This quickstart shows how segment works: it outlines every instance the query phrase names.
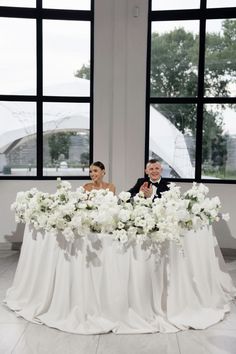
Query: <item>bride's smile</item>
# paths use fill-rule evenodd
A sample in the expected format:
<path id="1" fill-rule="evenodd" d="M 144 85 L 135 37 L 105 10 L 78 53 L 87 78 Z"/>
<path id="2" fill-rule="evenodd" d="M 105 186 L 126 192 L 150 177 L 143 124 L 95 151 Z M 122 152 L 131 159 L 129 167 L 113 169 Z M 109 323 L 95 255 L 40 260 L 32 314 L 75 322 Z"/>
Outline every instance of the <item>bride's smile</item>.
<path id="1" fill-rule="evenodd" d="M 83 186 L 86 189 L 84 190 L 90 191 L 94 189 L 98 190 L 101 189 L 108 189 L 114 193 L 115 195 L 115 186 L 111 183 L 110 183 L 103 181 L 103 177 L 104 177 L 106 173 L 105 171 L 105 167 L 103 163 L 99 161 L 95 161 L 97 162 L 92 163 L 89 170 L 90 177 L 92 181 L 93 182 L 87 183 Z"/>
<path id="2" fill-rule="evenodd" d="M 90 176 L 92 180 L 95 184 L 102 184 L 102 179 L 105 174 L 104 170 L 103 170 L 100 168 L 96 166 L 92 165 L 90 168 Z"/>

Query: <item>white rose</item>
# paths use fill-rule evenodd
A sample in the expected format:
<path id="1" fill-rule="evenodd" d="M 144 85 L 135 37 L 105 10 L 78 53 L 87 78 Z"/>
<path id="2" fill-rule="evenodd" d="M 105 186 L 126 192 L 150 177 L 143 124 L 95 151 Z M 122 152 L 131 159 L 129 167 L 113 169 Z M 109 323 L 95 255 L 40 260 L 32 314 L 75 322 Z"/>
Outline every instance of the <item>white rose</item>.
<path id="1" fill-rule="evenodd" d="M 119 217 L 120 221 L 124 223 L 128 221 L 130 218 L 130 211 L 123 209 L 121 209 L 119 213 Z"/>
<path id="2" fill-rule="evenodd" d="M 194 214 L 198 214 L 199 213 L 201 208 L 199 204 L 195 203 L 192 207 L 192 211 Z"/>
<path id="3" fill-rule="evenodd" d="M 130 198 L 131 197 L 131 193 L 129 192 L 122 191 L 118 196 L 120 200 L 124 201 L 122 202 L 127 202 Z"/>

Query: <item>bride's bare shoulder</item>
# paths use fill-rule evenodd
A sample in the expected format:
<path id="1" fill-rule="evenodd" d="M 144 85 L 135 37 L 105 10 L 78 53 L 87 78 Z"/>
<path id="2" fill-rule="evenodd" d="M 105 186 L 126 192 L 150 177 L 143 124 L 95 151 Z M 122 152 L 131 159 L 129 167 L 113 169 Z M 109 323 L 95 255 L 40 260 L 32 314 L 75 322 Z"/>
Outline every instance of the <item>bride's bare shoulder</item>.
<path id="1" fill-rule="evenodd" d="M 87 184 L 83 185 L 83 188 L 87 191 L 91 191 L 92 189 L 93 184 L 91 183 L 85 183 Z"/>
<path id="2" fill-rule="evenodd" d="M 115 185 L 112 183 L 108 183 L 108 184 L 107 188 L 115 194 Z"/>

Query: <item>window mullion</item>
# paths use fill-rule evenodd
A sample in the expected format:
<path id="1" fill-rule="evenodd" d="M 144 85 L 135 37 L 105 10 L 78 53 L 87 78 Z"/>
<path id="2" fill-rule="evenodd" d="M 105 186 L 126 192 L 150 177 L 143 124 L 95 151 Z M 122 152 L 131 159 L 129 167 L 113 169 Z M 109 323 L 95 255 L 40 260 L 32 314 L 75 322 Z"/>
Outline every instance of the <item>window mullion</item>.
<path id="1" fill-rule="evenodd" d="M 38 178 L 42 178 L 43 174 L 43 103 L 42 94 L 43 82 L 42 78 L 43 70 L 43 60 L 42 56 L 43 56 L 42 33 L 43 28 L 42 27 L 42 18 L 38 16 L 36 22 L 37 20 L 37 176 Z M 42 6 L 42 2 L 38 0 L 37 5 L 37 6 L 41 4 Z"/>
<path id="2" fill-rule="evenodd" d="M 202 144 L 203 138 L 202 134 L 203 124 L 203 109 L 204 87 L 204 76 L 205 54 L 205 42 L 206 34 L 205 36 L 206 24 L 206 20 L 203 16 L 200 20 L 199 43 L 199 56 L 198 79 L 198 95 L 197 116 L 196 139 L 196 156 L 195 177 L 197 181 L 201 180 L 202 153 Z"/>

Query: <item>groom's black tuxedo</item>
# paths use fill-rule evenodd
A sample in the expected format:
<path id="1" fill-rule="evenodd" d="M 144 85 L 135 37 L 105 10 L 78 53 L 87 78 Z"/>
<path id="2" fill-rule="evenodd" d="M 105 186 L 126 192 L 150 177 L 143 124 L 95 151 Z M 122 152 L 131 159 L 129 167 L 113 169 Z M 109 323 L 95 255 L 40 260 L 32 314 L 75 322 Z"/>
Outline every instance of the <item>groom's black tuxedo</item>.
<path id="1" fill-rule="evenodd" d="M 139 178 L 134 186 L 130 189 L 127 191 L 131 193 L 131 197 L 134 197 L 139 191 L 144 182 L 148 182 L 148 185 L 153 184 L 147 176 L 144 178 Z M 157 187 L 156 194 L 154 197 L 154 198 L 158 197 L 159 198 L 161 197 L 161 193 L 169 190 L 168 183 L 162 178 L 161 178 L 158 184 L 154 184 Z"/>

